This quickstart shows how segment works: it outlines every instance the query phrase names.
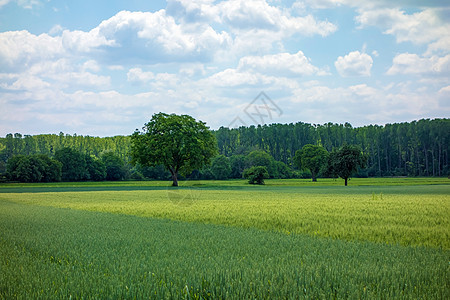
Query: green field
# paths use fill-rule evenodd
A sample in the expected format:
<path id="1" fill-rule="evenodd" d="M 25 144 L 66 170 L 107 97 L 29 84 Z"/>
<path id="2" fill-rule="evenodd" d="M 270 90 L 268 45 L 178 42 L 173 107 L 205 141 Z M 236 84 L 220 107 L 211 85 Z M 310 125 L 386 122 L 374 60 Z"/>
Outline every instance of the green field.
<path id="1" fill-rule="evenodd" d="M 116 182 L 96 183 L 0 184 L 0 298 L 184 298 L 188 299 L 205 298 L 293 298 L 354 298 L 373 299 L 400 298 L 446 299 L 450 297 L 450 180 L 443 178 L 386 178 L 382 179 L 352 179 L 347 187 L 342 186 L 342 180 L 321 179 L 316 183 L 304 180 L 268 180 L 266 186 L 249 186 L 244 180 L 224 181 L 184 181 L 178 189 L 170 188 L 168 182 Z"/>

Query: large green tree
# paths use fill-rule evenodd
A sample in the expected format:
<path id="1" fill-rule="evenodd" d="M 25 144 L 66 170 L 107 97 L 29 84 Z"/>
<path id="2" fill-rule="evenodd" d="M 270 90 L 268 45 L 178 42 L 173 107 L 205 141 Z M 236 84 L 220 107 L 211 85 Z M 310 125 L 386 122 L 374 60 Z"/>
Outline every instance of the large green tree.
<path id="1" fill-rule="evenodd" d="M 131 137 L 131 151 L 132 163 L 138 163 L 145 166 L 154 166 L 163 165 L 171 174 L 173 182 L 172 186 L 178 186 L 178 173 L 188 175 L 194 170 L 209 164 L 211 160 L 217 153 L 217 143 L 214 136 L 205 123 L 201 121 L 196 121 L 192 116 L 161 113 L 156 113 L 151 119 L 143 128 L 143 132 L 135 131 Z"/>
<path id="2" fill-rule="evenodd" d="M 328 153 L 324 147 L 316 145 L 308 144 L 304 146 L 303 145 L 302 149 L 296 151 L 294 158 L 294 162 L 296 166 L 300 169 L 306 169 L 310 170 L 312 177 L 312 181 L 317 181 L 317 176 L 322 168 L 327 164 L 328 158 Z"/>
<path id="3" fill-rule="evenodd" d="M 345 186 L 347 186 L 348 178 L 358 171 L 358 168 L 363 168 L 366 166 L 367 158 L 363 153 L 360 147 L 355 145 L 344 145 L 339 150 L 331 152 L 330 159 L 330 164 L 331 172 L 345 180 Z"/>

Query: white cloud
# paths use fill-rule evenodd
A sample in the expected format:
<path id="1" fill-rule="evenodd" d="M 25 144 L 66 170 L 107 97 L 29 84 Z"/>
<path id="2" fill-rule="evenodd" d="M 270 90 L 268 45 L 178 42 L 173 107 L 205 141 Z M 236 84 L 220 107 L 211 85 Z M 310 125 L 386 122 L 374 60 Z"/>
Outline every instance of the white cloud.
<path id="1" fill-rule="evenodd" d="M 436 117 L 446 117 L 450 111 L 448 101 L 439 101 L 439 94 L 443 99 L 449 90 L 445 88 L 438 92 L 425 90 L 421 86 L 405 90 L 400 86 L 388 89 L 363 84 L 333 88 L 322 84 L 304 88 L 294 89 L 290 108 L 287 102 L 283 108 L 287 118 L 292 111 L 296 118 L 305 122 L 314 123 L 336 122 L 343 123 L 350 120 L 353 125 L 360 126 L 375 123 L 379 124 L 397 122 L 401 120 L 413 120 L 431 116 Z"/>
<path id="2" fill-rule="evenodd" d="M 49 83 L 44 81 L 38 77 L 29 75 L 25 75 L 20 77 L 10 85 L 3 83 L 0 84 L 0 87 L 7 90 L 30 91 L 35 91 L 40 90 L 46 88 L 47 88 L 51 85 Z"/>
<path id="3" fill-rule="evenodd" d="M 64 30 L 64 29 L 61 25 L 57 24 L 53 26 L 49 31 L 49 35 L 53 36 L 60 35 Z"/>
<path id="4" fill-rule="evenodd" d="M 0 0 L 0 8 L 5 5 L 7 4 L 12 0 Z"/>
<path id="5" fill-rule="evenodd" d="M 93 51 L 103 46 L 118 46 L 113 39 L 109 39 L 99 32 L 99 28 L 95 28 L 90 31 L 86 32 L 78 30 L 73 31 L 65 30 L 62 32 L 61 39 L 62 44 L 65 50 L 72 54 L 81 53 L 88 53 Z"/>
<path id="6" fill-rule="evenodd" d="M 359 76 L 370 76 L 373 61 L 370 55 L 357 51 L 353 51 L 343 57 L 339 56 L 335 63 L 335 66 L 340 75 L 344 77 Z"/>
<path id="7" fill-rule="evenodd" d="M 450 50 L 450 36 L 444 36 L 440 38 L 435 42 L 428 44 L 427 50 L 424 55 L 426 56 L 430 56 L 434 54 L 445 54 L 449 52 Z"/>
<path id="8" fill-rule="evenodd" d="M 408 14 L 404 11 L 398 8 L 384 8 L 386 9 L 360 10 L 356 20 L 362 27 L 367 26 L 376 26 L 385 30 L 383 33 L 393 35 L 396 37 L 397 42 L 411 42 L 417 44 L 423 44 L 440 40 L 441 38 L 450 36 L 450 27 L 446 21 L 441 18 L 441 9 L 433 9 L 429 8 L 422 11 L 411 14 Z M 448 13 L 450 9 L 444 9 Z"/>
<path id="9" fill-rule="evenodd" d="M 309 59 L 304 55 L 302 51 L 300 51 L 295 54 L 281 53 L 272 55 L 256 56 L 247 56 L 240 59 L 238 66 L 238 70 L 242 71 L 249 70 L 255 71 L 266 75 L 285 76 L 300 76 L 317 74 L 320 70 L 311 64 Z"/>
<path id="10" fill-rule="evenodd" d="M 393 65 L 387 72 L 388 75 L 403 74 L 423 74 L 450 75 L 450 54 L 443 57 L 434 56 L 430 57 L 421 57 L 416 54 L 403 53 L 395 56 L 393 60 Z"/>
<path id="11" fill-rule="evenodd" d="M 445 87 L 444 87 L 439 90 L 439 94 L 446 94 L 450 96 L 450 85 Z"/>
<path id="12" fill-rule="evenodd" d="M 426 9 L 419 7 L 404 11 L 384 0 L 367 1 L 343 0 L 325 0 L 290 3 L 276 0 L 236 0 L 226 1 L 204 0 L 169 0 L 167 8 L 154 12 L 136 12 L 122 11 L 87 31 L 64 29 L 57 24 L 46 34 L 33 34 L 27 31 L 7 32 L 0 33 L 0 108 L 13 113 L 0 115 L 2 130 L 24 131 L 26 123 L 44 124 L 35 133 L 61 130 L 96 135 L 129 134 L 157 111 L 189 114 L 201 118 L 214 128 L 229 124 L 262 89 L 284 110 L 283 119 L 273 120 L 279 122 L 355 122 L 361 125 L 371 122 L 389 122 L 422 117 L 448 116 L 450 42 L 445 14 L 449 10 Z M 345 6 L 353 8 L 338 8 L 343 17 L 352 17 L 355 9 L 358 15 L 356 20 L 361 30 L 353 37 L 361 39 L 353 43 L 364 46 L 359 51 L 341 50 L 333 44 L 341 39 L 341 34 L 355 34 L 346 22 L 339 33 L 336 25 L 321 16 L 329 11 L 318 12 L 314 9 Z M 346 87 L 339 84 L 348 80 L 334 80 L 328 66 L 330 55 L 340 76 L 370 76 L 375 58 L 378 69 L 386 68 L 388 74 L 413 74 L 426 75 L 403 82 L 404 76 L 357 78 L 349 81 L 357 83 Z M 395 37 L 400 46 L 391 38 L 372 39 L 363 34 L 378 30 Z M 397 53 L 391 67 L 384 65 L 391 53 Z M 330 84 L 319 75 L 330 74 Z M 318 49 L 315 45 L 328 45 L 326 49 Z M 336 32 L 337 37 L 323 39 Z"/>
<path id="13" fill-rule="evenodd" d="M 431 1 L 424 1 L 398 0 L 394 1 L 390 0 L 373 0 L 369 1 L 351 0 L 297 0 L 294 4 L 295 7 L 310 7 L 316 9 L 329 9 L 338 7 L 344 5 L 352 7 L 362 8 L 366 9 L 383 8 L 414 7 L 420 6 L 421 7 L 445 7 L 445 0 Z"/>
<path id="14" fill-rule="evenodd" d="M 291 15 L 290 10 L 273 5 L 264 0 L 238 0 L 222 1 L 217 3 L 207 0 L 197 1 L 175 0 L 169 2 L 167 13 L 178 18 L 183 24 L 183 26 L 190 26 L 204 22 L 213 26 L 217 25 L 228 33 L 228 40 L 227 47 L 221 47 L 217 56 L 223 60 L 228 59 L 233 60 L 243 55 L 267 53 L 268 50 L 272 50 L 283 39 L 294 35 L 309 36 L 317 35 L 326 36 L 333 33 L 337 30 L 337 26 L 328 21 L 321 21 L 310 15 L 299 17 Z"/>
<path id="15" fill-rule="evenodd" d="M 211 59 L 214 54 L 218 49 L 226 47 L 231 41 L 229 35 L 225 32 L 216 32 L 212 27 L 207 24 L 193 24 L 182 26 L 171 16 L 167 15 L 163 9 L 154 13 L 148 12 L 134 12 L 122 11 L 111 18 L 103 22 L 96 28 L 99 36 L 112 43 L 107 49 L 107 53 L 118 59 L 144 59 L 148 62 L 206 60 Z"/>
<path id="16" fill-rule="evenodd" d="M 213 21 L 220 22 L 219 15 L 218 7 L 214 5 L 215 0 L 199 0 L 195 1 L 187 0 L 168 0 L 166 11 L 168 14 L 176 17 L 183 20 L 183 22 L 196 22 L 200 21 L 211 22 Z"/>
<path id="17" fill-rule="evenodd" d="M 11 89 L 15 90 L 19 89 L 27 90 L 31 92 L 36 89 L 51 87 L 58 89 L 72 87 L 92 87 L 100 89 L 104 89 L 110 87 L 110 77 L 97 75 L 88 71 L 92 70 L 96 71 L 99 66 L 93 61 L 88 61 L 82 64 L 78 65 L 68 59 L 59 59 L 54 61 L 45 61 L 38 64 L 34 64 L 25 71 L 17 73 L 11 73 L 9 77 L 17 79 L 14 82 L 9 84 L 3 83 L 3 87 L 7 89 Z"/>
<path id="18" fill-rule="evenodd" d="M 98 72 L 102 69 L 101 68 L 97 61 L 93 60 L 89 60 L 85 62 L 84 61 L 82 69 L 85 71 L 90 70 L 94 72 Z"/>
<path id="19" fill-rule="evenodd" d="M 0 33 L 0 66 L 3 71 L 10 70 L 19 71 L 31 66 L 32 65 L 43 60 L 52 60 L 62 56 L 64 52 L 60 38 L 56 37 L 52 37 L 46 34 L 42 34 L 37 36 L 24 30 L 25 31 L 12 31 Z"/>
<path id="20" fill-rule="evenodd" d="M 145 72 L 140 68 L 133 68 L 129 70 L 127 74 L 127 80 L 131 82 L 146 83 L 152 80 L 154 80 L 155 76 L 153 72 Z"/>
<path id="21" fill-rule="evenodd" d="M 207 80 L 211 85 L 219 87 L 228 87 L 228 88 L 245 85 L 255 85 L 261 83 L 261 75 L 249 72 L 240 72 L 235 69 L 227 69 L 217 73 L 208 78 Z"/>
<path id="22" fill-rule="evenodd" d="M 222 21 L 232 27 L 241 30 L 253 30 L 255 29 L 279 32 L 289 35 L 295 34 L 308 35 L 318 34 L 322 36 L 326 36 L 336 31 L 337 27 L 333 24 L 327 21 L 317 21 L 313 16 L 309 15 L 302 17 L 297 17 L 291 16 L 287 10 L 283 10 L 278 7 L 269 5 L 265 0 L 234 0 L 230 1 L 223 1 L 218 5 Z"/>

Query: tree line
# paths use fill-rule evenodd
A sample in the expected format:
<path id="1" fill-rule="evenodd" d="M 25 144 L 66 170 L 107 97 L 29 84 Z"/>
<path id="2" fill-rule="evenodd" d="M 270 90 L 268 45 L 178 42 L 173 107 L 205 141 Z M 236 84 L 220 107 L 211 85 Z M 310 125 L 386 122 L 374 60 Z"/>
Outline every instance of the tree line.
<path id="1" fill-rule="evenodd" d="M 349 123 L 341 124 L 327 123 L 322 125 L 310 124 L 301 122 L 288 124 L 278 124 L 262 125 L 230 129 L 222 127 L 215 132 L 218 143 L 219 153 L 229 157 L 235 155 L 246 154 L 254 150 L 263 150 L 270 154 L 275 160 L 280 161 L 291 167 L 294 166 L 295 152 L 308 144 L 323 146 L 329 153 L 345 145 L 358 145 L 367 156 L 367 168 L 360 174 L 372 177 L 391 176 L 449 176 L 450 119 L 423 119 L 418 121 L 381 125 L 371 125 L 353 128 Z"/>
<path id="2" fill-rule="evenodd" d="M 267 172 L 266 176 L 272 178 L 301 178 L 323 176 L 332 176 L 331 171 L 326 169 L 316 170 L 302 167 L 296 160 L 296 152 L 306 145 L 321 146 L 327 153 L 332 153 L 346 145 L 357 145 L 364 154 L 365 160 L 364 168 L 358 167 L 357 176 L 449 176 L 449 146 L 450 119 L 424 119 L 407 123 L 388 124 L 384 126 L 372 125 L 354 128 L 349 123 L 341 124 L 330 123 L 319 125 L 300 122 L 288 124 L 275 124 L 234 128 L 221 128 L 212 132 L 217 142 L 217 153 L 204 167 L 192 166 L 189 171 L 180 174 L 180 178 L 211 179 L 242 178 L 246 169 L 256 166 L 265 166 Z M 151 179 L 170 180 L 174 175 L 162 164 L 149 166 L 144 164 L 131 164 L 132 136 L 96 137 L 64 134 L 24 135 L 17 133 L 0 138 L 0 175 L 10 180 L 26 181 L 89 180 Z M 77 176 L 67 176 L 71 159 L 79 162 L 72 165 Z M 61 174 L 56 171 L 51 174 L 45 170 L 60 170 Z M 62 155 L 72 158 L 64 162 Z M 78 155 L 70 156 L 67 149 Z M 107 169 L 109 165 L 109 176 Z"/>

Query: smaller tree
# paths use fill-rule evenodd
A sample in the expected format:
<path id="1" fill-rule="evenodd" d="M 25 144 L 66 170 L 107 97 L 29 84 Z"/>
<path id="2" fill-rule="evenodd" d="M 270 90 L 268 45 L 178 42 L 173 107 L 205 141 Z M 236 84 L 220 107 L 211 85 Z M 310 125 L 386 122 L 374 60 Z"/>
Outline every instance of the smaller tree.
<path id="1" fill-rule="evenodd" d="M 326 166 L 328 158 L 328 153 L 324 147 L 310 144 L 306 144 L 308 145 L 303 146 L 301 150 L 297 150 L 295 154 L 294 161 L 295 165 L 300 169 L 306 169 L 310 170 L 312 177 L 312 181 L 317 181 L 317 177 L 322 167 Z"/>
<path id="2" fill-rule="evenodd" d="M 267 170 L 271 177 L 271 178 L 275 178 L 277 176 L 275 167 L 274 166 L 274 160 L 272 156 L 268 153 L 262 150 L 254 150 L 247 155 L 246 159 L 249 167 L 256 166 L 262 166 L 266 167 Z"/>
<path id="3" fill-rule="evenodd" d="M 329 162 L 330 166 L 330 172 L 344 179 L 345 181 L 345 186 L 347 186 L 348 180 L 352 175 L 358 171 L 358 168 L 363 168 L 366 166 L 367 158 L 362 152 L 358 146 L 352 145 L 344 145 L 338 150 L 331 153 Z"/>
<path id="4" fill-rule="evenodd" d="M 18 155 L 13 157 L 8 160 L 7 169 L 7 178 L 10 180 L 25 182 L 44 182 L 61 181 L 61 163 L 48 157 L 48 156 L 40 154 L 36 154 L 34 155 Z"/>
<path id="5" fill-rule="evenodd" d="M 34 154 L 36 155 L 32 155 L 37 158 L 36 159 L 40 160 L 43 168 L 42 176 L 43 174 L 43 176 L 41 180 L 43 182 L 50 182 L 61 181 L 62 171 L 62 164 L 58 161 L 53 159 L 46 155 L 42 154 Z"/>
<path id="6" fill-rule="evenodd" d="M 231 169 L 231 175 L 229 175 L 233 178 L 242 178 L 243 176 L 243 172 L 246 168 L 248 165 L 247 159 L 245 155 L 233 155 L 228 159 L 230 159 Z"/>
<path id="7" fill-rule="evenodd" d="M 105 180 L 106 176 L 106 167 L 103 161 L 94 156 L 93 156 L 86 154 L 85 157 L 86 165 L 89 176 L 89 180 L 96 181 L 100 181 Z"/>
<path id="8" fill-rule="evenodd" d="M 254 166 L 250 168 L 245 170 L 244 169 L 243 177 L 247 179 L 250 184 L 256 184 L 263 185 L 265 184 L 264 179 L 265 179 L 269 178 L 269 174 L 266 167 L 264 166 Z"/>
<path id="9" fill-rule="evenodd" d="M 62 163 L 62 181 L 76 181 L 85 180 L 88 176 L 86 165 L 85 156 L 81 153 L 73 149 L 67 147 L 57 150 L 55 153 L 55 159 Z"/>
<path id="10" fill-rule="evenodd" d="M 126 174 L 125 164 L 122 159 L 118 156 L 111 152 L 105 152 L 101 157 L 101 159 L 106 168 L 106 179 L 112 181 L 122 180 L 125 178 Z"/>

